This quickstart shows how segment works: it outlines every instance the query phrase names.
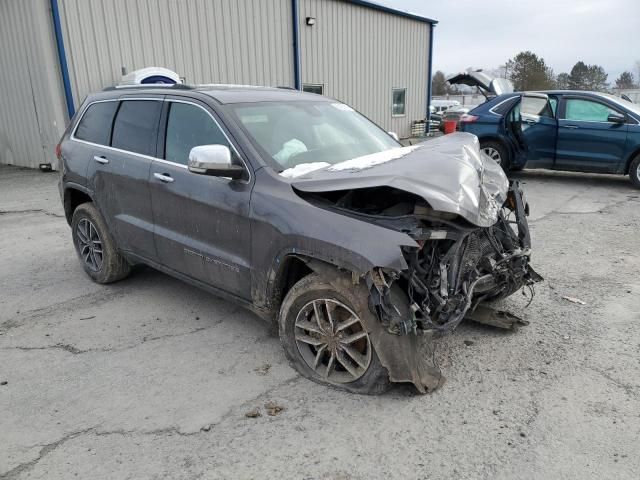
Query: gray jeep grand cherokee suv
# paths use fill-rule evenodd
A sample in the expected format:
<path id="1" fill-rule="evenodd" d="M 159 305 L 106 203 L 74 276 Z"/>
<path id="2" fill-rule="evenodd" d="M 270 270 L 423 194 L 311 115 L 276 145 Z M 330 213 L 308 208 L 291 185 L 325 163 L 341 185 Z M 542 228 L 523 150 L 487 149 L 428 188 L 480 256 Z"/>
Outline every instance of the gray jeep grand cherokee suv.
<path id="1" fill-rule="evenodd" d="M 308 378 L 359 393 L 380 393 L 392 382 L 412 382 L 421 393 L 436 388 L 443 380 L 430 355 L 433 334 L 454 328 L 464 318 L 487 317 L 483 302 L 504 297 L 541 279 L 529 266 L 530 241 L 526 218 L 528 208 L 518 183 L 508 181 L 501 169 L 479 151 L 477 138 L 463 133 L 404 148 L 394 138 L 345 104 L 317 95 L 277 88 L 181 85 L 170 87 L 111 88 L 87 98 L 56 149 L 61 163 L 60 189 L 74 244 L 85 272 L 97 283 L 108 283 L 127 277 L 133 264 L 145 264 L 250 308 L 264 318 L 277 322 L 283 347 L 294 368 Z"/>

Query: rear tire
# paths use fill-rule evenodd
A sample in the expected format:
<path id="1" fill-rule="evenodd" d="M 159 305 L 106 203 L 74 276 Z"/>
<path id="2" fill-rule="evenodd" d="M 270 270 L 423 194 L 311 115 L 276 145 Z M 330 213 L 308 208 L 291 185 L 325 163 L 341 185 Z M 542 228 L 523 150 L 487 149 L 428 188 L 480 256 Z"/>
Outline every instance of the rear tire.
<path id="1" fill-rule="evenodd" d="M 356 301 L 354 290 L 339 291 L 316 274 L 310 274 L 296 283 L 287 294 L 281 306 L 279 317 L 279 335 L 286 355 L 292 367 L 305 377 L 317 383 L 326 384 L 358 394 L 380 394 L 387 390 L 390 384 L 387 370 L 382 366 L 373 346 L 370 333 L 366 331 L 364 317 L 374 315 L 365 307 L 357 307 L 367 302 Z M 350 341 L 353 337 L 358 340 Z"/>
<path id="2" fill-rule="evenodd" d="M 130 264 L 120 255 L 101 215 L 92 203 L 85 203 L 78 206 L 74 211 L 71 224 L 73 241 L 77 254 L 86 273 L 97 283 L 104 284 L 114 282 L 122 279 L 130 274 Z"/>
<path id="3" fill-rule="evenodd" d="M 629 174 L 630 180 L 633 186 L 640 189 L 640 154 L 635 157 L 635 159 L 630 163 Z"/>
<path id="4" fill-rule="evenodd" d="M 480 145 L 480 150 L 501 166 L 505 172 L 510 168 L 510 158 L 508 150 L 501 143 L 494 141 L 482 141 Z"/>

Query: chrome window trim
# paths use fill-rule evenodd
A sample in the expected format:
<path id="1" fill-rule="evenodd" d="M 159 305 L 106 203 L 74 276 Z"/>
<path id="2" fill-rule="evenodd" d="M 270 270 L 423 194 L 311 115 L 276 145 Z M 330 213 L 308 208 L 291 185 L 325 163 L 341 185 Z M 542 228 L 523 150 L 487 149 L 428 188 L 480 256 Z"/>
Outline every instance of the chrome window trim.
<path id="1" fill-rule="evenodd" d="M 632 124 L 626 123 L 622 123 L 603 121 L 578 120 L 569 119 L 565 118 L 559 118 L 558 120 L 569 122 L 591 123 L 606 124 L 611 125 L 615 124 L 622 125 L 638 125 L 640 122 L 634 117 L 627 113 L 627 117 L 632 120 L 633 120 L 638 123 Z"/>
<path id="2" fill-rule="evenodd" d="M 129 153 L 148 158 L 154 158 L 149 156 L 128 151 L 122 150 L 105 145 L 95 143 L 80 139 L 75 136 L 77 129 L 88 109 L 93 105 L 98 103 L 117 102 L 129 100 L 159 101 L 164 101 L 164 98 L 150 97 L 127 97 L 125 98 L 119 98 L 96 100 L 86 105 L 82 111 L 70 135 L 70 139 L 79 142 L 87 144 L 94 145 L 118 151 Z"/>
<path id="3" fill-rule="evenodd" d="M 125 150 L 80 139 L 75 136 L 76 131 L 81 121 L 89 107 L 97 103 L 116 102 L 131 100 L 142 100 L 168 102 L 183 103 L 193 105 L 200 108 L 206 112 L 220 130 L 242 163 L 249 176 L 248 180 L 237 180 L 238 182 L 249 184 L 253 178 L 253 174 L 246 161 L 238 151 L 235 145 L 230 139 L 215 117 L 205 108 L 201 105 L 190 101 L 152 97 L 127 97 L 125 98 L 117 98 L 96 100 L 86 105 L 80 114 L 78 120 L 74 126 L 70 136 L 70 140 L 76 142 L 117 152 L 126 154 L 145 159 L 179 167 L 188 170 L 188 166 L 183 164 L 156 157 Z M 232 181 L 227 177 L 211 177 L 223 180 Z M 165 133 L 165 142 L 166 140 L 166 131 Z"/>
<path id="4" fill-rule="evenodd" d="M 501 117 L 504 116 L 494 111 L 495 108 L 497 108 L 507 102 L 513 100 L 519 96 L 515 95 L 513 96 L 512 96 L 503 100 L 497 104 L 495 105 L 490 109 L 489 110 L 490 113 L 497 116 Z"/>

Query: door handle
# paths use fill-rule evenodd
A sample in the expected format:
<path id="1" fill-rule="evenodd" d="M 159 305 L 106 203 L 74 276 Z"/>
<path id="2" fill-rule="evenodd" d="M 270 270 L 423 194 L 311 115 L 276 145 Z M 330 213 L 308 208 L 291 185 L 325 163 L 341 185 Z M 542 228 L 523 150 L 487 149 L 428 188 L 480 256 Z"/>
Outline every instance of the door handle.
<path id="1" fill-rule="evenodd" d="M 104 164 L 108 164 L 109 162 L 109 161 L 106 157 L 102 156 L 94 156 L 93 158 L 97 163 Z"/>
<path id="2" fill-rule="evenodd" d="M 580 128 L 576 125 L 563 125 L 564 128 L 573 129 L 577 129 Z"/>
<path id="3" fill-rule="evenodd" d="M 158 173 L 154 173 L 154 177 L 159 180 L 165 183 L 172 183 L 174 180 L 170 175 L 166 174 Z"/>

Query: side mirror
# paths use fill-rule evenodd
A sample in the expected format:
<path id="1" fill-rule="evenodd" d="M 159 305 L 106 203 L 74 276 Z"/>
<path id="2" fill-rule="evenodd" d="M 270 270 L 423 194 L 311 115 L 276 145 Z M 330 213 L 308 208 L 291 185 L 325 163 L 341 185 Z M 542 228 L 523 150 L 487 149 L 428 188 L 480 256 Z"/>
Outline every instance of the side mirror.
<path id="1" fill-rule="evenodd" d="M 397 133 L 393 132 L 387 132 L 389 135 L 397 141 L 399 142 L 399 135 L 398 137 Z"/>
<path id="2" fill-rule="evenodd" d="M 613 113 L 608 115 L 607 121 L 609 122 L 616 123 L 626 123 L 627 119 L 625 115 L 620 114 L 616 113 Z"/>
<path id="3" fill-rule="evenodd" d="M 188 168 L 190 172 L 198 174 L 222 177 L 227 177 L 233 179 L 239 179 L 243 177 L 245 173 L 245 169 L 241 166 L 232 163 L 230 150 L 227 146 L 221 145 L 200 145 L 192 148 L 189 154 L 188 164 Z"/>

